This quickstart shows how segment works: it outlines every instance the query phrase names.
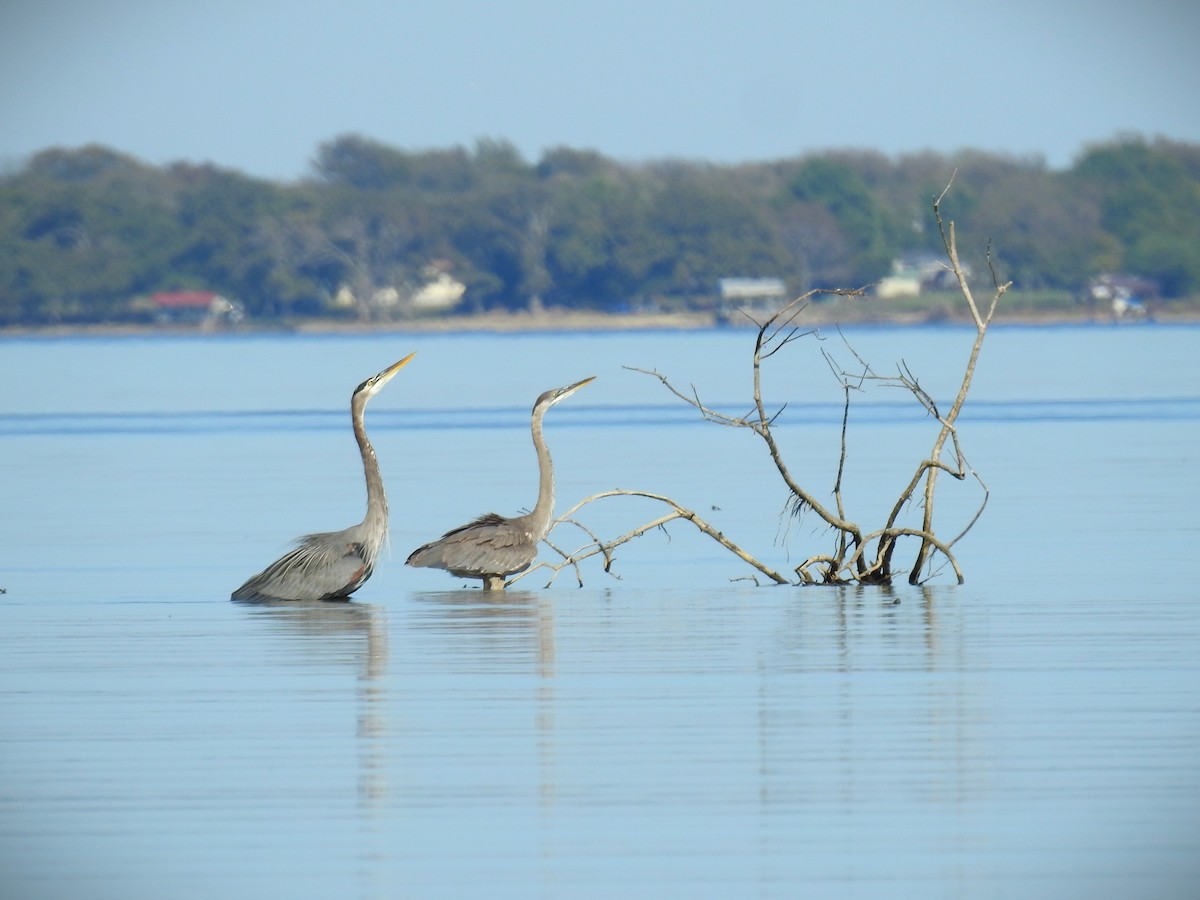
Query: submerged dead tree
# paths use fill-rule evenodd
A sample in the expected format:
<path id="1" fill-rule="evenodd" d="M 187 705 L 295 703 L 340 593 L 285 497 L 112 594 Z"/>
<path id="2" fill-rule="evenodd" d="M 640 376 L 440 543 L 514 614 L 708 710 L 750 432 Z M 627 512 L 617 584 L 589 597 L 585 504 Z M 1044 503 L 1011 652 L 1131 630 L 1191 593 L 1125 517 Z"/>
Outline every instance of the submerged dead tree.
<path id="1" fill-rule="evenodd" d="M 855 353 L 856 369 L 852 373 L 839 367 L 828 352 L 822 352 L 843 392 L 840 452 L 831 498 L 824 500 L 794 477 L 772 430 L 782 410 L 769 411 L 762 397 L 763 366 L 794 342 L 813 333 L 797 325 L 798 315 L 818 293 L 857 296 L 862 291 L 809 291 L 758 325 L 752 353 L 753 405 L 745 416 L 731 416 L 706 406 L 696 392 L 683 393 L 658 371 L 633 369 L 658 379 L 677 398 L 693 407 L 705 420 L 725 427 L 749 429 L 762 440 L 787 491 L 791 511 L 818 516 L 832 535 L 831 548 L 804 558 L 789 577 L 775 570 L 738 545 L 694 512 L 668 497 L 644 491 L 608 490 L 585 498 L 557 519 L 555 526 L 571 524 L 588 535 L 588 543 L 571 553 L 548 541 L 562 561 L 539 565 L 552 571 L 551 582 L 564 568 L 572 566 L 581 585 L 579 562 L 598 555 L 603 558 L 605 571 L 611 572 L 615 548 L 676 520 L 688 522 L 775 584 L 892 584 L 900 569 L 914 585 L 928 579 L 944 562 L 960 584 L 964 578 L 952 548 L 978 521 L 988 500 L 988 487 L 968 463 L 959 441 L 956 423 L 966 401 L 986 334 L 998 303 L 1011 284 L 999 282 L 988 254 L 994 292 L 985 309 L 977 302 L 960 265 L 954 222 L 944 222 L 940 212 L 945 190 L 932 206 L 953 275 L 974 324 L 976 333 L 958 391 L 948 408 L 942 410 L 903 361 L 894 375 L 880 376 Z M 847 462 L 847 436 L 852 396 L 869 381 L 905 388 L 938 425 L 929 454 L 917 462 L 882 524 L 870 530 L 849 519 L 842 494 Z M 600 500 L 630 496 L 648 499 L 667 508 L 660 516 L 612 540 L 602 540 L 576 518 L 581 509 Z M 982 491 L 979 505 L 960 532 L 946 540 L 935 531 L 935 503 L 938 478 L 943 473 L 961 482 L 973 477 Z M 919 503 L 921 525 L 901 525 L 902 512 Z M 902 542 L 916 547 L 910 563 L 898 564 L 896 554 Z"/>

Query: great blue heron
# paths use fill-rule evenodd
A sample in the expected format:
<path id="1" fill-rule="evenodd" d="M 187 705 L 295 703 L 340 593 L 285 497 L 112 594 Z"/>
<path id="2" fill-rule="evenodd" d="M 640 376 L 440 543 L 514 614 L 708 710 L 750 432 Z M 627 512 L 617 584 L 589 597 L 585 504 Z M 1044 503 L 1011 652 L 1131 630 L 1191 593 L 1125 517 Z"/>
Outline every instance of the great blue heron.
<path id="1" fill-rule="evenodd" d="M 594 376 L 568 386 L 550 390 L 540 395 L 533 406 L 531 428 L 539 466 L 539 487 L 537 501 L 532 511 L 526 515 L 508 518 L 492 512 L 448 532 L 439 539 L 417 549 L 407 559 L 407 565 L 444 569 L 459 577 L 482 579 L 484 590 L 502 590 L 507 577 L 527 569 L 536 560 L 538 544 L 549 530 L 554 504 L 554 481 L 552 461 L 543 436 L 543 418 L 547 410 L 593 380 Z"/>
<path id="2" fill-rule="evenodd" d="M 371 576 L 380 548 L 386 537 L 388 522 L 388 507 L 378 461 L 365 431 L 364 413 L 367 402 L 385 386 L 399 370 L 413 358 L 414 352 L 360 384 L 351 395 L 351 415 L 353 431 L 361 452 L 367 489 L 367 512 L 362 522 L 340 531 L 306 535 L 298 539 L 296 547 L 233 592 L 232 599 L 238 601 L 288 600 L 293 601 L 320 601 L 347 597 Z"/>

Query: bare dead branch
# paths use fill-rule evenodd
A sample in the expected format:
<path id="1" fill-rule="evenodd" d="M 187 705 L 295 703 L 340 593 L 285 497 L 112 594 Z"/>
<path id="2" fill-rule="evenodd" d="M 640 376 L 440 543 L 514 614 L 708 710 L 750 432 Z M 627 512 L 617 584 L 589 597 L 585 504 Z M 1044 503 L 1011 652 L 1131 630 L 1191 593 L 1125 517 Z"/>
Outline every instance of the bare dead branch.
<path id="1" fill-rule="evenodd" d="M 760 323 L 745 314 L 757 326 L 751 359 L 752 408 L 740 416 L 721 412 L 705 404 L 694 384 L 689 393 L 675 387 L 667 376 L 655 370 L 626 366 L 629 370 L 653 376 L 677 398 L 695 409 L 704 420 L 729 427 L 749 428 L 761 438 L 789 494 L 785 506 L 794 518 L 812 511 L 833 533 L 833 552 L 813 554 L 793 569 L 800 584 L 891 584 L 893 576 L 892 556 L 902 539 L 915 538 L 919 547 L 907 580 L 914 584 L 948 566 L 961 584 L 964 577 L 951 548 L 975 526 L 987 504 L 990 490 L 965 460 L 956 424 L 969 390 L 986 332 L 1001 297 L 1011 285 L 999 281 L 988 248 L 988 262 L 995 291 L 986 312 L 980 310 L 959 259 L 954 221 L 943 221 L 940 206 L 954 181 L 953 175 L 932 206 L 952 272 L 975 325 L 976 333 L 958 390 L 945 410 L 903 359 L 893 375 L 880 376 L 854 349 L 839 328 L 839 334 L 855 361 L 853 370 L 841 367 L 824 347 L 820 352 L 842 389 L 843 399 L 838 462 L 832 492 L 832 510 L 794 478 L 779 448 L 774 429 L 787 407 L 787 402 L 769 411 L 762 392 L 763 365 L 791 344 L 805 337 L 823 340 L 818 332 L 804 329 L 797 319 L 813 296 L 822 293 L 856 297 L 864 290 L 812 291 L 799 296 Z M 939 426 L 929 454 L 919 462 L 888 513 L 883 527 L 865 534 L 848 516 L 843 492 L 849 465 L 849 428 L 852 393 L 864 390 L 868 382 L 905 389 Z M 776 584 L 790 584 L 789 580 L 743 549 L 694 512 L 666 496 L 643 491 L 618 489 L 595 494 L 579 502 L 555 522 L 553 527 L 568 524 L 581 528 L 590 540 L 571 554 L 551 545 L 562 561 L 535 566 L 552 569 L 551 583 L 566 566 L 572 566 L 581 585 L 580 561 L 602 555 L 605 571 L 612 575 L 616 548 L 676 520 L 684 520 Z M 638 497 L 668 506 L 668 512 L 606 542 L 572 517 L 587 504 L 618 496 Z M 981 503 L 959 534 L 947 543 L 936 535 L 933 525 L 937 477 L 943 472 L 959 481 L 973 475 L 984 492 Z M 901 517 L 915 502 L 921 513 L 920 527 L 901 526 Z"/>
<path id="2" fill-rule="evenodd" d="M 583 531 L 590 539 L 590 543 L 585 545 L 575 552 L 578 553 L 587 547 L 593 544 L 601 548 L 604 556 L 604 570 L 611 573 L 611 568 L 613 563 L 613 559 L 611 555 L 605 548 L 605 546 L 601 540 L 591 529 L 587 528 L 574 518 L 564 518 L 559 521 L 563 524 L 571 524 Z M 562 554 L 565 558 L 570 558 L 574 554 Z"/>
<path id="3" fill-rule="evenodd" d="M 850 404 L 850 387 L 843 383 L 844 397 L 840 441 L 840 451 L 833 491 L 839 518 L 845 519 L 845 512 L 842 491 L 842 482 L 848 456 L 848 428 Z"/>
<path id="4" fill-rule="evenodd" d="M 896 538 L 907 536 L 919 538 L 922 544 L 928 544 L 942 554 L 953 569 L 959 584 L 963 583 L 963 576 L 955 558 L 948 545 L 943 543 L 931 533 L 922 529 L 893 527 L 878 530 L 865 536 L 863 545 L 846 564 L 847 568 L 853 566 L 865 548 L 875 541 L 889 540 L 894 543 Z M 886 572 L 877 565 L 868 568 L 865 573 L 868 577 L 859 580 L 870 580 L 870 575 L 879 572 Z M 910 576 L 910 583 L 920 583 Z"/>
<path id="5" fill-rule="evenodd" d="M 644 369 L 632 366 L 622 366 L 627 370 L 655 377 L 673 394 L 684 402 L 698 410 L 706 420 L 732 427 L 747 427 L 748 424 L 744 417 L 735 418 L 711 409 L 701 402 L 697 389 L 692 385 L 692 397 L 684 394 L 672 384 L 666 376 L 655 370 Z"/>
<path id="6" fill-rule="evenodd" d="M 613 540 L 606 542 L 596 541 L 570 556 L 568 560 L 581 561 L 601 553 L 608 559 L 613 549 L 671 521 L 678 519 L 688 521 L 702 533 L 713 539 L 744 562 L 753 567 L 777 584 L 788 584 L 788 579 L 771 569 L 732 541 L 696 513 L 666 496 L 643 491 L 620 489 L 615 489 L 594 494 L 581 500 L 556 520 L 552 528 L 568 520 L 586 505 L 611 497 L 639 497 L 667 505 L 672 510 L 667 514 L 644 524 Z M 543 564 L 554 568 L 553 564 Z M 566 561 L 557 567 L 566 565 Z"/>
<path id="7" fill-rule="evenodd" d="M 1010 287 L 1011 283 L 1000 284 L 993 265 L 989 246 L 988 259 L 995 290 L 986 315 L 982 315 L 970 288 L 959 260 L 954 222 L 944 223 L 940 210 L 940 203 L 949 187 L 949 183 L 934 204 L 935 218 L 960 291 L 970 309 L 976 328 L 976 334 L 957 395 L 944 417 L 939 417 L 942 427 L 935 441 L 928 460 L 936 463 L 924 468 L 925 480 L 923 520 L 922 531 L 932 535 L 933 505 L 937 473 L 947 468 L 938 462 L 947 439 L 953 439 L 959 461 L 959 477 L 962 477 L 962 455 L 957 443 L 956 421 L 968 394 L 988 327 L 1000 298 Z M 909 576 L 910 583 L 917 583 L 930 554 L 937 547 L 933 540 L 923 539 Z"/>
<path id="8" fill-rule="evenodd" d="M 549 587 L 557 577 L 560 570 L 568 564 L 573 566 L 575 572 L 578 588 L 583 586 L 582 574 L 576 560 L 573 559 L 572 555 L 565 552 L 547 539 L 546 544 L 563 558 L 563 564 L 556 567 L 547 565 L 554 570 L 551 578 L 544 587 Z M 508 586 L 527 575 L 531 569 L 512 577 L 506 584 Z M 545 564 L 540 564 L 532 568 L 540 568 Z"/>
<path id="9" fill-rule="evenodd" d="M 964 537 L 970 532 L 981 517 L 990 497 L 990 490 L 978 473 L 971 469 L 971 474 L 979 484 L 983 492 L 982 498 L 980 504 L 973 515 L 968 521 L 960 532 L 953 538 L 945 543 L 947 547 L 951 547 Z"/>

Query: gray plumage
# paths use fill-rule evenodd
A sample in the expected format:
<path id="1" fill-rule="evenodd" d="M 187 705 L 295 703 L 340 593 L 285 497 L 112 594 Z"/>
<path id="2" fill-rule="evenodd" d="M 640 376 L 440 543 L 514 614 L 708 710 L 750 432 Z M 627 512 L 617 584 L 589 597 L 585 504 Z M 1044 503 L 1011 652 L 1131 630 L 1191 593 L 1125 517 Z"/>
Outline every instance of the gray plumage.
<path id="1" fill-rule="evenodd" d="M 286 600 L 293 601 L 319 601 L 348 597 L 371 576 L 388 528 L 388 507 L 378 461 L 365 431 L 364 414 L 366 405 L 415 354 L 410 354 L 358 386 L 351 396 L 351 415 L 353 431 L 362 456 L 367 492 L 367 512 L 362 522 L 340 531 L 306 535 L 298 539 L 296 547 L 233 592 L 232 599 L 238 601 Z"/>
<path id="2" fill-rule="evenodd" d="M 543 434 L 542 420 L 547 410 L 593 380 L 594 376 L 571 385 L 547 391 L 539 396 L 533 407 L 531 429 L 539 466 L 539 487 L 537 501 L 532 511 L 526 515 L 508 518 L 492 512 L 448 532 L 440 538 L 415 550 L 406 561 L 411 566 L 444 569 L 456 576 L 481 579 L 485 590 L 503 589 L 506 578 L 527 569 L 537 557 L 539 543 L 549 530 L 554 504 L 554 480 L 552 462 Z"/>

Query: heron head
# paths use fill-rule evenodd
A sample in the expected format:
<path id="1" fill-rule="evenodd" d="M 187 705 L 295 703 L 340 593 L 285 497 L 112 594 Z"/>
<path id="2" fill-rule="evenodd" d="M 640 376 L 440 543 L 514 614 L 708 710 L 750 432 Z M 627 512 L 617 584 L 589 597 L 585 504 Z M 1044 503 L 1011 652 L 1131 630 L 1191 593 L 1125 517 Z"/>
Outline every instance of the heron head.
<path id="1" fill-rule="evenodd" d="M 540 395 L 534 405 L 535 412 L 540 409 L 544 412 L 547 409 L 576 392 L 580 388 L 595 380 L 596 376 L 592 376 L 567 386 L 549 390 Z"/>
<path id="2" fill-rule="evenodd" d="M 383 388 L 399 370 L 411 361 L 415 355 L 415 351 L 360 384 L 353 394 L 365 394 L 365 398 L 369 398 Z"/>

